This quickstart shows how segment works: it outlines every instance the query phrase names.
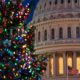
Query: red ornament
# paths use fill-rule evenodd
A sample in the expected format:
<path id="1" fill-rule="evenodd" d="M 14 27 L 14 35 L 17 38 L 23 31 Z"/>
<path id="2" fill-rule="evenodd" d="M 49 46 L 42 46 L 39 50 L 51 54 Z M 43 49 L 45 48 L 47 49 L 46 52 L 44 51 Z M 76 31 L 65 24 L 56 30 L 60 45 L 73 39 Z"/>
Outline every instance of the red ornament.
<path id="1" fill-rule="evenodd" d="M 12 80 L 12 76 L 10 76 L 10 80 Z"/>
<path id="2" fill-rule="evenodd" d="M 19 7 L 21 10 L 22 8 L 22 4 L 19 4 L 18 8 Z"/>
<path id="3" fill-rule="evenodd" d="M 0 35 L 3 31 L 3 28 L 0 28 Z"/>

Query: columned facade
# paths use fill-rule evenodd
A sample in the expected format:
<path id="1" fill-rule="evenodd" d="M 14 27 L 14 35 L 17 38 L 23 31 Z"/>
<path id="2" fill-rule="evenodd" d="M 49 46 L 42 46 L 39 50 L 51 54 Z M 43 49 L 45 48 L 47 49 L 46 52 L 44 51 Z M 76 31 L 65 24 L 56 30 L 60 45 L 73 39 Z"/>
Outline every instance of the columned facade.
<path id="1" fill-rule="evenodd" d="M 79 75 L 80 77 L 80 67 L 78 68 L 77 69 L 77 65 L 80 65 L 80 62 L 78 62 L 77 58 L 80 58 L 80 56 L 77 57 L 76 55 L 80 54 L 80 52 L 78 53 L 75 51 L 66 51 L 62 52 L 59 52 L 55 53 L 57 52 L 50 53 L 50 54 L 48 62 L 49 63 L 48 67 L 48 71 L 46 71 L 50 74 L 48 74 L 48 78 L 51 77 L 53 78 L 51 80 L 53 79 L 58 80 L 60 80 L 55 77 L 64 77 L 63 79 L 61 78 L 61 80 L 66 80 L 68 76 L 68 79 L 70 79 L 74 80 L 72 79 L 77 80 L 75 79 L 73 79 L 77 77 L 77 79 L 79 78 L 80 79 Z M 72 72 L 70 72 L 69 67 L 73 68 L 75 70 Z M 71 54 L 71 55 L 68 54 L 72 53 Z M 56 56 L 57 55 L 59 56 Z M 73 76 L 75 77 L 72 77 Z"/>

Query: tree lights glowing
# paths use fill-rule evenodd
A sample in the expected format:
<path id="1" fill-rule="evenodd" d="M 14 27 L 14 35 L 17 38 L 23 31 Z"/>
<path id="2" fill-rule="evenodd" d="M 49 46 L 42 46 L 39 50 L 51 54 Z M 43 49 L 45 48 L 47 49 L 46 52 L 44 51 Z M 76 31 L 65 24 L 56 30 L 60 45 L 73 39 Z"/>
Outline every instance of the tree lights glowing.
<path id="1" fill-rule="evenodd" d="M 24 28 L 25 20 L 27 19 L 30 12 L 30 7 L 29 9 L 30 4 L 28 2 L 27 5 L 24 7 L 23 8 L 22 1 L 23 0 L 10 0 L 6 1 L 0 0 L 0 80 L 38 80 L 39 75 L 40 75 L 44 72 L 46 64 L 44 59 L 40 58 L 35 58 L 37 57 L 33 56 L 34 48 L 34 44 L 33 46 L 34 40 L 34 27 L 31 26 L 29 29 L 25 30 Z"/>

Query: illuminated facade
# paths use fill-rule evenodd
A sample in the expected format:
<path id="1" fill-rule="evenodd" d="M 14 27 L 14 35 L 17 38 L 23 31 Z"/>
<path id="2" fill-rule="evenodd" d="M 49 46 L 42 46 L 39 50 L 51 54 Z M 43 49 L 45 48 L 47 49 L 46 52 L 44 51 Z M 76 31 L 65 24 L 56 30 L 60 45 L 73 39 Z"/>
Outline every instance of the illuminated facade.
<path id="1" fill-rule="evenodd" d="M 80 80 L 80 0 L 40 0 L 36 8 L 32 22 L 32 24 L 36 27 L 35 32 L 35 53 L 38 54 L 43 55 L 47 55 L 48 57 L 48 62 L 46 74 L 45 73 L 44 78 L 46 78 L 46 80 Z"/>

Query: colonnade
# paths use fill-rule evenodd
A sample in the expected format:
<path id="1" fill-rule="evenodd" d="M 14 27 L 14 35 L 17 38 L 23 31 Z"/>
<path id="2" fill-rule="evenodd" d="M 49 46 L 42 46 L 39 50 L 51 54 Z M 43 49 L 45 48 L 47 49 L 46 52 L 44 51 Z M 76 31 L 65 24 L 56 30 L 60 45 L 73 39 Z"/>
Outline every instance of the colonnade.
<path id="1" fill-rule="evenodd" d="M 54 77 L 58 75 L 62 75 L 66 76 L 68 72 L 67 73 L 68 69 L 68 65 L 69 66 L 73 69 L 77 70 L 79 72 L 76 74 L 80 74 L 80 60 L 79 62 L 80 58 L 80 52 L 72 51 L 68 52 L 61 52 L 51 53 L 51 55 L 49 57 L 47 68 L 46 75 L 49 76 L 54 76 Z M 59 60 L 59 58 L 60 58 L 60 59 Z"/>

